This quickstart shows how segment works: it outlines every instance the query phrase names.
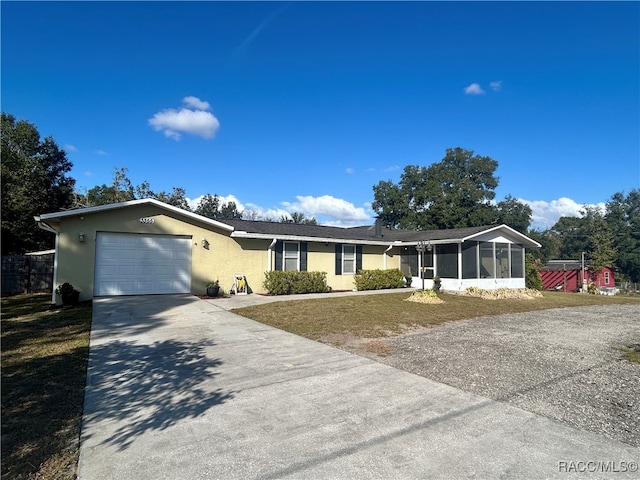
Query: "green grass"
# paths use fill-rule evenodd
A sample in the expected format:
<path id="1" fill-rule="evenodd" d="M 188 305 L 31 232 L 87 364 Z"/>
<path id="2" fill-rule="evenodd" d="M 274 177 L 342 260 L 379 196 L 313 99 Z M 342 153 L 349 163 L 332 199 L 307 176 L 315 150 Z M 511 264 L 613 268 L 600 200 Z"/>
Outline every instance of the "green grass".
<path id="1" fill-rule="evenodd" d="M 51 296 L 44 294 L 2 298 L 1 324 L 2 328 L 2 397 L 2 479 L 75 479 L 88 354 L 91 317 L 91 307 L 86 305 L 64 310 L 49 310 Z"/>
<path id="2" fill-rule="evenodd" d="M 426 304 L 404 301 L 411 294 L 404 292 L 387 294 L 359 296 L 333 297 L 329 294 L 321 299 L 279 302 L 233 310 L 238 314 L 275 327 L 315 340 L 343 334 L 349 334 L 357 337 L 372 338 L 381 337 L 402 332 L 411 327 L 424 327 L 462 319 L 565 307 L 618 304 L 632 304 L 640 306 L 640 299 L 621 296 L 582 295 L 551 292 L 545 292 L 542 298 L 523 300 L 508 299 L 502 300 L 489 300 L 464 296 L 441 294 L 444 304 Z"/>

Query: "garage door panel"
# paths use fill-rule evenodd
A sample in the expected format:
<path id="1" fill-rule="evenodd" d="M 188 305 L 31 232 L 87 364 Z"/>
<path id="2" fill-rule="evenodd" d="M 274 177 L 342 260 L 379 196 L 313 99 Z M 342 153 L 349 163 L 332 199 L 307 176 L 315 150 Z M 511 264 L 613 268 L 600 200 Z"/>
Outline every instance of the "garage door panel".
<path id="1" fill-rule="evenodd" d="M 95 295 L 115 295 L 169 293 L 189 293 L 191 276 L 191 238 L 165 235 L 143 235 L 100 232 L 97 237 L 95 288 Z"/>

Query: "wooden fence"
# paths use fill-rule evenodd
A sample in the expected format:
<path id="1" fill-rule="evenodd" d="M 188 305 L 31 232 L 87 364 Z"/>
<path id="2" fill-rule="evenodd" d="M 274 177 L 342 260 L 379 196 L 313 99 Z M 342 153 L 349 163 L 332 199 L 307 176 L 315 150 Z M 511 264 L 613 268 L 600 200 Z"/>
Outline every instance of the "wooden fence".
<path id="1" fill-rule="evenodd" d="M 2 296 L 6 296 L 26 293 L 53 292 L 54 252 L 52 251 L 37 252 L 24 255 L 11 255 L 2 257 L 1 276 L 1 290 Z"/>

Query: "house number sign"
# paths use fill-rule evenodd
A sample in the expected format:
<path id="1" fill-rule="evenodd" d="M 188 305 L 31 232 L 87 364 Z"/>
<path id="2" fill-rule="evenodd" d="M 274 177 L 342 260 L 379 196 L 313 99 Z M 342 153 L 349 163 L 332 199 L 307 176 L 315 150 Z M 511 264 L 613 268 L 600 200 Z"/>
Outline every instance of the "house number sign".
<path id="1" fill-rule="evenodd" d="M 155 221 L 155 219 L 150 217 L 143 217 L 139 219 L 140 223 L 145 224 L 153 224 Z"/>

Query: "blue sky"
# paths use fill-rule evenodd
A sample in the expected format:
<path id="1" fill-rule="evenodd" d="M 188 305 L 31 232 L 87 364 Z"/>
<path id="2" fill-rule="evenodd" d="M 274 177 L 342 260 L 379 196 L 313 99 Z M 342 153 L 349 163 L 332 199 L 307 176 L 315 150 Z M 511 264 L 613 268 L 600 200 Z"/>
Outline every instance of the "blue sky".
<path id="1" fill-rule="evenodd" d="M 382 180 L 398 181 L 405 165 L 427 165 L 442 160 L 446 149 L 459 146 L 499 161 L 497 201 L 509 194 L 532 205 L 535 228 L 550 227 L 560 215 L 576 215 L 583 204 L 600 205 L 614 193 L 640 187 L 640 4 L 636 2 L 539 2 L 280 2 L 2 2 L 2 110 L 35 124 L 43 136 L 51 135 L 67 151 L 79 191 L 112 181 L 114 167 L 126 167 L 134 185 L 147 180 L 154 191 L 183 187 L 192 201 L 207 193 L 217 194 L 255 212 L 275 218 L 288 211 L 300 211 L 330 225 L 360 225 L 372 222 L 373 185 Z"/>

